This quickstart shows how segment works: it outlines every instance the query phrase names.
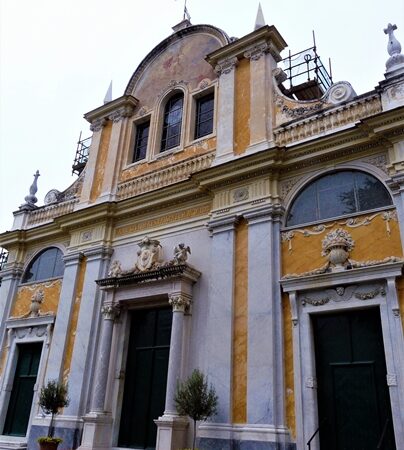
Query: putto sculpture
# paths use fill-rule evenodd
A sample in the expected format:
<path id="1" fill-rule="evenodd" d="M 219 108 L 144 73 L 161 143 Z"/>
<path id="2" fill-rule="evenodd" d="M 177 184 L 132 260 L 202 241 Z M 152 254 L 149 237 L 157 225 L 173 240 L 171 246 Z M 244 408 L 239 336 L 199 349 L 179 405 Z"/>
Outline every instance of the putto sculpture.
<path id="1" fill-rule="evenodd" d="M 185 246 L 185 244 L 183 243 L 179 243 L 178 245 L 174 247 L 174 263 L 177 264 L 185 264 L 188 258 L 188 253 L 191 254 L 191 251 L 189 246 Z"/>

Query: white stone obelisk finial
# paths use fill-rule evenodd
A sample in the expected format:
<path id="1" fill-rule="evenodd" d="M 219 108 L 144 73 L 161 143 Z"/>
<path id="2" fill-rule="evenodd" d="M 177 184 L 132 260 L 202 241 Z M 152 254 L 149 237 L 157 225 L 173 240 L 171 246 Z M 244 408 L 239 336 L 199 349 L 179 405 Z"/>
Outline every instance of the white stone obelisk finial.
<path id="1" fill-rule="evenodd" d="M 404 56 L 401 52 L 401 46 L 399 42 L 394 35 L 394 30 L 397 30 L 397 25 L 389 23 L 385 29 L 384 28 L 384 33 L 388 35 L 388 41 L 387 50 L 390 56 L 386 63 L 386 67 L 387 71 L 386 75 L 391 72 L 397 73 L 397 71 L 401 73 L 404 71 Z"/>
<path id="2" fill-rule="evenodd" d="M 112 101 L 112 79 L 110 83 L 110 84 L 106 93 L 104 100 L 104 104 L 108 103 Z"/>
<path id="3" fill-rule="evenodd" d="M 255 24 L 254 30 L 256 30 L 264 26 L 265 26 L 265 21 L 261 6 L 261 5 L 259 2 L 258 9 Z"/>

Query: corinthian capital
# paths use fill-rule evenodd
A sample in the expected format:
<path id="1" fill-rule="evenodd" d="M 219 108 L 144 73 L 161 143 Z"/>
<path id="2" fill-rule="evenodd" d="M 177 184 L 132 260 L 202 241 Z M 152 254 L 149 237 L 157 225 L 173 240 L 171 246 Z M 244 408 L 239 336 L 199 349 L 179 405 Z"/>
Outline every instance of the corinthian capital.
<path id="1" fill-rule="evenodd" d="M 120 309 L 119 305 L 115 304 L 104 304 L 101 309 L 101 313 L 103 314 L 104 320 L 114 320 L 118 317 L 120 313 Z"/>
<path id="2" fill-rule="evenodd" d="M 245 57 L 252 60 L 259 60 L 264 54 L 268 52 L 269 48 L 267 43 L 262 43 L 248 48 L 244 54 Z"/>
<path id="3" fill-rule="evenodd" d="M 227 58 L 223 60 L 219 61 L 214 70 L 219 76 L 223 74 L 227 74 L 231 72 L 234 69 L 238 62 L 238 58 L 236 57 L 230 57 L 232 58 Z"/>
<path id="4" fill-rule="evenodd" d="M 190 299 L 182 295 L 176 294 L 169 296 L 169 303 L 172 307 L 173 308 L 173 312 L 180 311 L 180 312 L 184 312 L 189 308 L 190 304 Z"/>
<path id="5" fill-rule="evenodd" d="M 107 121 L 106 118 L 100 118 L 93 121 L 90 126 L 90 130 L 93 132 L 97 132 L 101 130 L 105 125 Z"/>

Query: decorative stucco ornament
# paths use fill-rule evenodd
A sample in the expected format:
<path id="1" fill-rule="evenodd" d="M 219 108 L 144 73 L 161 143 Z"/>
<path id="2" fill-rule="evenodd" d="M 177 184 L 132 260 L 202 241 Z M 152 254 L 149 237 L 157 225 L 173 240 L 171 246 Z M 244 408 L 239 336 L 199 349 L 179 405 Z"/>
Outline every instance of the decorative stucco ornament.
<path id="1" fill-rule="evenodd" d="M 161 246 L 159 240 L 153 240 L 146 236 L 142 241 L 138 244 L 140 248 L 137 253 L 138 257 L 135 266 L 136 269 L 142 272 L 152 269 L 154 265 L 158 264 L 160 257 L 160 252 Z"/>
<path id="2" fill-rule="evenodd" d="M 179 243 L 174 249 L 174 264 L 181 265 L 181 264 L 185 264 L 188 258 L 188 254 L 191 254 L 191 250 L 189 246 L 185 246 L 185 244 L 183 243 Z"/>
<path id="3" fill-rule="evenodd" d="M 32 317 L 38 317 L 39 315 L 40 307 L 44 299 L 44 294 L 43 290 L 40 290 L 35 292 L 31 298 L 30 313 L 29 315 Z"/>
<path id="4" fill-rule="evenodd" d="M 348 262 L 349 254 L 354 247 L 354 241 L 349 233 L 341 228 L 337 228 L 327 234 L 322 242 L 322 256 L 326 256 L 330 264 L 330 269 L 335 272 L 344 270 Z"/>
<path id="5" fill-rule="evenodd" d="M 387 50 L 390 56 L 390 57 L 386 62 L 387 73 L 388 72 L 401 68 L 404 68 L 404 55 L 401 54 L 401 45 L 394 35 L 394 30 L 397 30 L 397 25 L 389 23 L 385 29 L 384 28 L 384 33 L 388 35 L 388 41 Z"/>
<path id="6" fill-rule="evenodd" d="M 21 211 L 22 210 L 27 209 L 33 209 L 37 207 L 35 204 L 38 200 L 36 196 L 35 195 L 38 190 L 37 184 L 37 180 L 40 175 L 38 169 L 34 175 L 34 180 L 32 184 L 29 189 L 29 193 L 24 199 L 26 203 L 20 206 Z"/>
<path id="7" fill-rule="evenodd" d="M 123 273 L 120 262 L 116 260 L 114 260 L 111 264 L 108 273 L 108 277 L 118 277 L 122 275 Z"/>
<path id="8" fill-rule="evenodd" d="M 357 95 L 353 88 L 352 88 L 351 84 L 345 81 L 341 81 L 332 85 L 328 90 L 327 97 L 327 101 L 333 104 L 338 104 L 344 102 L 350 101 Z"/>
<path id="9" fill-rule="evenodd" d="M 46 205 L 58 202 L 61 192 L 56 189 L 51 189 L 46 195 L 44 199 L 44 202 Z"/>

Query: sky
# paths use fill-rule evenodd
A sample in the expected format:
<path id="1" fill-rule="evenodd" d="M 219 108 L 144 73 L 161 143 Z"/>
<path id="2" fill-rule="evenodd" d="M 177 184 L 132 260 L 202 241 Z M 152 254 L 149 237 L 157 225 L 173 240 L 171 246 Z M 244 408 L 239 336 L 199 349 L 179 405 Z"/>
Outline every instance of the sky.
<path id="1" fill-rule="evenodd" d="M 90 136 L 89 124 L 83 119 L 83 114 L 101 105 L 110 82 L 113 81 L 113 99 L 121 96 L 131 76 L 142 59 L 161 41 L 172 33 L 171 27 L 181 21 L 184 4 L 183 0 L 37 0 L 0 0 L 0 232 L 11 229 L 13 213 L 23 203 L 38 168 L 41 175 L 38 180 L 38 206 L 42 205 L 46 193 L 53 188 L 63 191 L 76 179 L 70 174 L 80 130 L 83 138 Z M 262 0 L 261 3 L 266 23 L 277 28 L 289 46 L 283 53 L 286 58 L 289 48 L 293 54 L 312 46 L 312 30 L 315 30 L 318 53 L 325 63 L 331 56 L 334 81 L 349 81 L 358 94 L 372 90 L 384 79 L 387 39 L 383 30 L 389 22 L 397 24 L 396 38 L 404 45 L 404 0 L 341 0 L 337 2 L 326 0 L 289 0 L 281 2 Z M 241 37 L 253 30 L 258 6 L 257 0 L 188 0 L 187 4 L 192 24 L 211 24 L 223 29 L 231 36 Z"/>

